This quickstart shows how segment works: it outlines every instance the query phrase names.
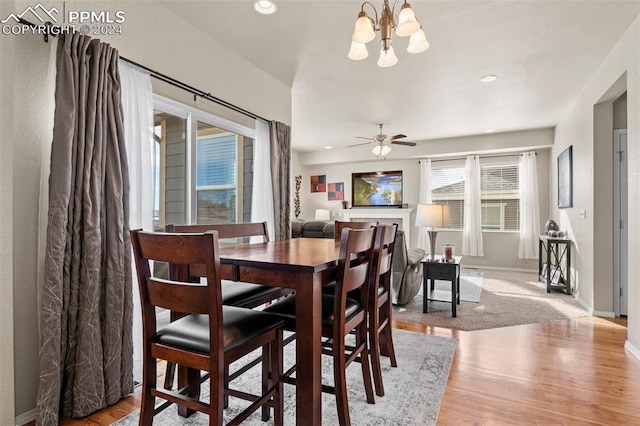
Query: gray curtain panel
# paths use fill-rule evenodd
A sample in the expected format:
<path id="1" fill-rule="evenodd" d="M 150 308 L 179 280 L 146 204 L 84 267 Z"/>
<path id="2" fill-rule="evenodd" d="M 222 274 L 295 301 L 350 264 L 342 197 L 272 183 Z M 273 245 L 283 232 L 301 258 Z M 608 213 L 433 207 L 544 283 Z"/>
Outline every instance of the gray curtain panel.
<path id="1" fill-rule="evenodd" d="M 291 149 L 290 126 L 280 122 L 271 121 L 269 123 L 271 158 L 271 169 L 274 198 L 274 240 L 281 240 L 289 239 L 291 235 L 290 216 L 290 175 Z"/>
<path id="2" fill-rule="evenodd" d="M 131 253 L 129 235 L 129 181 L 124 139 L 117 50 L 89 37 L 75 34 L 60 38 L 57 54 L 56 101 L 51 160 L 45 277 L 40 297 L 40 382 L 38 396 L 38 425 L 56 425 L 59 417 L 82 417 L 112 404 L 133 391 L 132 302 Z"/>

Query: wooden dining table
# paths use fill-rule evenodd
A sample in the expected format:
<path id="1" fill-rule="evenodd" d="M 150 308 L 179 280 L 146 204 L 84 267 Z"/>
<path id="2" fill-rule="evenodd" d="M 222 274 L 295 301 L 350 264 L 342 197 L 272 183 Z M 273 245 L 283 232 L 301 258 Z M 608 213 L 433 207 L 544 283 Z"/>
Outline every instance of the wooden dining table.
<path id="1" fill-rule="evenodd" d="M 321 314 L 322 286 L 335 280 L 337 262 L 340 244 L 332 239 L 314 238 L 297 238 L 288 240 L 220 247 L 220 260 L 223 279 L 290 288 L 296 291 L 296 425 L 321 425 Z"/>

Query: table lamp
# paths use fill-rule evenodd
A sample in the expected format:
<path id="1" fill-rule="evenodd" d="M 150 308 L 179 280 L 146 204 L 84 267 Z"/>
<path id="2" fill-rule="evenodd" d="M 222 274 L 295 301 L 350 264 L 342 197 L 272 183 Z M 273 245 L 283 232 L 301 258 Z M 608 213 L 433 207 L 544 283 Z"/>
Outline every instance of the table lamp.
<path id="1" fill-rule="evenodd" d="M 431 259 L 435 260 L 435 249 L 437 234 L 437 227 L 445 227 L 448 225 L 449 211 L 447 205 L 431 204 L 418 204 L 416 216 L 416 226 L 421 227 L 427 227 L 430 240 L 430 247 Z"/>
<path id="2" fill-rule="evenodd" d="M 327 221 L 330 220 L 330 211 L 327 209 L 316 209 L 315 214 L 315 220 L 323 220 Z"/>

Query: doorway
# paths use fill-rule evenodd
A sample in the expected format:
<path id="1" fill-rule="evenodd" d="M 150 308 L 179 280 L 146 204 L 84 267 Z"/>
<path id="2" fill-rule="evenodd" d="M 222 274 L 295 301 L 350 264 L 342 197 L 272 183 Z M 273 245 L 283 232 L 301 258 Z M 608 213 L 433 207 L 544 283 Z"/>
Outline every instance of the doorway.
<path id="1" fill-rule="evenodd" d="M 614 268 L 614 313 L 616 317 L 627 315 L 628 297 L 628 233 L 627 184 L 627 129 L 616 129 L 613 135 L 613 173 L 614 183 L 613 187 L 614 209 L 614 248 L 613 252 Z"/>

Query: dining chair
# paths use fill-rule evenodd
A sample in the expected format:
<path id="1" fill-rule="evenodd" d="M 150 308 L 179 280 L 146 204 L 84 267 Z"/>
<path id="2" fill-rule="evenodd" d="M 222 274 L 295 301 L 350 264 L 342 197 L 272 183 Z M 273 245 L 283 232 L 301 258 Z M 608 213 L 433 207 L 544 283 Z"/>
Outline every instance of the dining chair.
<path id="1" fill-rule="evenodd" d="M 379 225 L 374 246 L 374 252 L 372 272 L 370 277 L 368 313 L 369 318 L 368 327 L 372 370 L 376 394 L 384 397 L 381 363 L 381 354 L 390 358 L 391 367 L 397 367 L 397 363 L 392 335 L 392 309 L 391 286 L 392 262 L 398 225 Z"/>
<path id="2" fill-rule="evenodd" d="M 367 403 L 375 403 L 369 361 L 369 353 L 367 337 L 367 310 L 369 281 L 373 258 L 376 229 L 353 229 L 347 228 L 342 231 L 336 275 L 337 278 L 334 295 L 322 294 L 322 336 L 328 339 L 323 342 L 323 354 L 333 356 L 334 387 L 323 385 L 321 391 L 334 394 L 336 399 L 339 423 L 342 426 L 350 425 L 346 380 L 346 368 L 356 359 L 360 360 Z M 274 303 L 263 311 L 277 314 L 285 318 L 285 329 L 295 331 L 296 325 L 296 294 Z M 345 339 L 351 330 L 355 330 L 355 346 L 347 346 Z M 295 370 L 295 366 L 285 372 L 285 383 L 296 383 L 290 376 Z M 359 299 L 350 299 L 346 294 L 360 288 Z"/>
<path id="3" fill-rule="evenodd" d="M 366 229 L 374 227 L 378 225 L 378 221 L 368 221 L 364 222 L 354 221 L 335 221 L 334 228 L 334 238 L 336 241 L 340 241 L 343 229 L 347 228 L 354 229 Z"/>
<path id="4" fill-rule="evenodd" d="M 255 308 L 292 293 L 291 289 L 241 282 L 233 280 L 222 280 L 222 304 L 246 308 Z M 211 224 L 178 225 L 172 224 L 166 225 L 165 230 L 170 233 L 203 233 L 209 231 L 217 231 L 219 240 L 234 240 L 233 243 L 246 243 L 252 237 L 260 237 L 263 243 L 269 241 L 267 223 L 263 222 L 253 222 L 255 223 Z M 169 264 L 169 276 L 174 278 L 180 274 L 185 280 L 200 282 L 200 277 L 192 273 L 187 265 Z M 260 362 L 260 358 L 257 358 L 229 376 L 228 366 L 225 370 L 225 385 Z M 165 388 L 172 388 L 175 375 L 175 364 L 167 363 L 165 378 Z M 177 319 L 181 314 L 171 312 L 171 321 Z M 228 404 L 228 397 L 224 396 L 225 408 Z"/>
<path id="5" fill-rule="evenodd" d="M 137 230 L 130 232 L 139 283 L 143 322 L 143 377 L 140 425 L 152 425 L 154 416 L 174 403 L 190 411 L 196 410 L 209 415 L 209 424 L 223 425 L 223 397 L 226 393 L 252 402 L 228 425 L 238 425 L 260 406 L 274 408 L 274 425 L 283 425 L 282 347 L 284 322 L 277 316 L 249 309 L 222 305 L 222 297 L 217 232 L 213 231 L 201 234 L 150 233 Z M 263 395 L 252 395 L 236 390 L 230 391 L 224 387 L 224 367 L 260 347 L 269 365 L 263 365 Z M 153 260 L 180 265 L 205 265 L 207 284 L 152 277 L 150 264 Z M 181 376 L 178 390 L 174 391 L 157 386 L 157 360 L 176 363 L 189 371 Z M 159 329 L 156 323 L 156 307 L 182 313 L 183 317 Z M 200 400 L 200 386 L 208 378 L 210 382 L 210 403 Z M 156 397 L 166 400 L 162 405 L 155 406 Z M 200 371 L 209 372 L 202 376 Z"/>

